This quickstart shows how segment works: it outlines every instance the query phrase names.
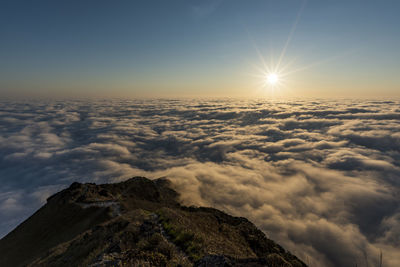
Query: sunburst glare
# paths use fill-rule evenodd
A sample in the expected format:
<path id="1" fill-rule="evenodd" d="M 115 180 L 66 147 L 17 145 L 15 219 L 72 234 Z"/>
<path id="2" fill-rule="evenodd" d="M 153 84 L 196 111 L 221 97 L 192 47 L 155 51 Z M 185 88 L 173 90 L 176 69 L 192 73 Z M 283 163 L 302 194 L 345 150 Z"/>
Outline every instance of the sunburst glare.
<path id="1" fill-rule="evenodd" d="M 266 78 L 267 85 L 268 84 L 273 86 L 278 84 L 279 78 L 277 74 L 275 73 L 269 73 Z"/>

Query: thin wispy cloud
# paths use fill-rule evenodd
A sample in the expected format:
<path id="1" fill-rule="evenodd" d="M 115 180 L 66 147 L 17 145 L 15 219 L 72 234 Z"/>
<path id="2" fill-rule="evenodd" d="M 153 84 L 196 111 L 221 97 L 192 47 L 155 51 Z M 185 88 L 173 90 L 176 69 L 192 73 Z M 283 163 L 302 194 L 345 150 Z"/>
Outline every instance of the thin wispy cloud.
<path id="1" fill-rule="evenodd" d="M 198 3 L 192 5 L 191 8 L 191 14 L 197 19 L 203 19 L 209 16 L 215 12 L 221 4 L 224 1 L 222 0 L 210 1 L 206 0 L 208 1 L 197 1 Z"/>

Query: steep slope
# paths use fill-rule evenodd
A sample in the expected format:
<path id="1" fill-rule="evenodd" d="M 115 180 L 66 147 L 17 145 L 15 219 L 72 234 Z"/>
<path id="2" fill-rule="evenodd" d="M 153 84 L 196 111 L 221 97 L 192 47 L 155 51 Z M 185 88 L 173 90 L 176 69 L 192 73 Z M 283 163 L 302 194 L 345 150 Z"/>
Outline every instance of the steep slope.
<path id="1" fill-rule="evenodd" d="M 136 177 L 120 183 L 99 185 L 74 183 L 68 188 L 50 197 L 45 205 L 0 241 L 0 266 L 168 266 L 289 266 L 307 266 L 297 258 L 269 239 L 249 221 L 245 218 L 233 217 L 215 209 L 209 208 L 183 207 L 178 202 L 178 194 L 170 188 L 169 181 L 164 179 L 152 180 L 141 177 Z"/>

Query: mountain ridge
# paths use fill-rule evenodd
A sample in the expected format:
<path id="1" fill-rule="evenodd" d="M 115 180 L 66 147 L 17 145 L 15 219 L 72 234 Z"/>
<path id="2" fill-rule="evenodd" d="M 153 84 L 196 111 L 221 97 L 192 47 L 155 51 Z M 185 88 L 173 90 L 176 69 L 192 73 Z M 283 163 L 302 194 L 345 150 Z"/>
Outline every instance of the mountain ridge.
<path id="1" fill-rule="evenodd" d="M 49 197 L 46 204 L 7 235 L 0 240 L 0 266 L 180 266 L 306 266 L 302 261 L 268 238 L 248 220 L 242 217 L 234 217 L 216 209 L 205 207 L 186 207 L 179 204 L 179 194 L 171 188 L 171 182 L 164 178 L 153 180 L 142 177 L 134 177 L 123 182 L 111 184 L 73 183 L 67 188 Z"/>

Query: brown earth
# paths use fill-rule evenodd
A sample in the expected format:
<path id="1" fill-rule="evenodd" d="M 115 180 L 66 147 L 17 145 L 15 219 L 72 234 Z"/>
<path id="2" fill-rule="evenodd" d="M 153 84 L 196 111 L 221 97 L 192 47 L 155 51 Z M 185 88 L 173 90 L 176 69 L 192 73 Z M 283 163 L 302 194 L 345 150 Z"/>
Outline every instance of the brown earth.
<path id="1" fill-rule="evenodd" d="M 74 183 L 68 188 L 50 197 L 45 205 L 0 241 L 0 266 L 279 266 L 296 267 L 306 266 L 302 261 L 268 238 L 250 222 L 244 218 L 231 216 L 213 208 L 184 207 L 179 204 L 178 195 L 170 186 L 170 182 L 165 179 L 150 180 L 143 177 L 135 177 L 122 183 L 97 185 L 90 183 L 86 184 Z"/>

